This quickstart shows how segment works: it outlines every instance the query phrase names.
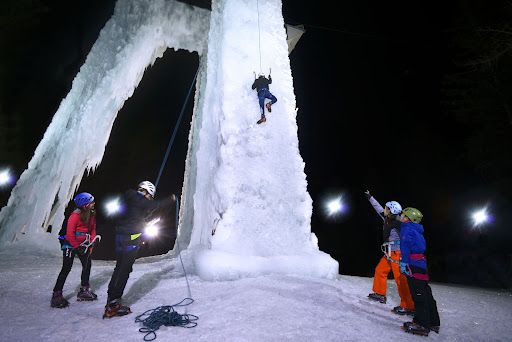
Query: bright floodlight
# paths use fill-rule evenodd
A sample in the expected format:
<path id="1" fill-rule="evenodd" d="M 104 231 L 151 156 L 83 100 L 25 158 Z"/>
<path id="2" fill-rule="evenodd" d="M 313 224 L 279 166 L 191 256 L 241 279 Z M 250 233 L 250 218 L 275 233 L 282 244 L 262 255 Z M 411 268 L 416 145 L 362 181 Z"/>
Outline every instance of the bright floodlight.
<path id="1" fill-rule="evenodd" d="M 327 204 L 327 211 L 329 216 L 332 216 L 338 214 L 342 212 L 344 208 L 344 206 L 341 200 L 341 197 L 338 197 L 338 198 L 330 200 Z"/>
<path id="2" fill-rule="evenodd" d="M 481 210 L 474 212 L 472 216 L 473 221 L 475 226 L 477 226 L 488 222 L 489 218 L 489 216 L 486 211 L 486 209 L 481 209 Z"/>
<path id="3" fill-rule="evenodd" d="M 158 235 L 159 231 L 159 226 L 155 224 L 160 221 L 160 218 L 157 218 L 151 221 L 146 225 L 144 233 L 149 237 L 155 237 Z"/>
<path id="4" fill-rule="evenodd" d="M 8 169 L 3 169 L 5 170 L 0 170 L 0 187 L 6 186 L 10 184 L 11 182 L 12 177 L 10 174 L 10 170 Z"/>
<path id="5" fill-rule="evenodd" d="M 107 212 L 107 215 L 114 215 L 118 213 L 120 211 L 121 207 L 120 203 L 118 198 L 108 201 L 105 205 L 105 208 Z"/>

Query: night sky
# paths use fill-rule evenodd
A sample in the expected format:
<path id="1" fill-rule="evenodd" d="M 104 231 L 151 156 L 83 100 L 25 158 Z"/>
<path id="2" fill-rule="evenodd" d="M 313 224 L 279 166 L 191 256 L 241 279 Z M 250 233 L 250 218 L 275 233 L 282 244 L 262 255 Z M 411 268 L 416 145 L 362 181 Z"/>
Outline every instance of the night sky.
<path id="1" fill-rule="evenodd" d="M 491 9 L 481 15 L 482 0 L 463 7 L 457 0 L 450 5 L 426 1 L 322 1 L 308 2 L 283 0 L 283 13 L 287 24 L 305 24 L 306 32 L 290 56 L 298 111 L 297 121 L 301 155 L 305 161 L 309 192 L 314 202 L 312 229 L 319 238 L 320 248 L 339 261 L 341 274 L 371 276 L 380 256 L 381 222 L 362 193 L 367 189 L 383 204 L 390 199 L 420 209 L 424 215 L 430 272 L 433 280 L 483 286 L 512 287 L 512 215 L 511 170 L 503 166 L 512 145 L 512 125 L 496 123 L 505 133 L 481 126 L 478 121 L 463 120 L 446 108 L 447 78 L 462 71 L 456 61 L 459 53 L 453 40 L 453 29 L 467 25 L 468 13 L 473 15 L 471 23 L 496 20 Z M 43 134 L 102 28 L 113 12 L 114 1 L 46 1 L 10 0 L 2 4 L 2 24 L 0 123 L 0 165 L 10 165 L 18 175 L 24 170 Z M 108 197 L 135 186 L 140 180 L 156 178 L 171 134 L 198 65 L 198 54 L 168 51 L 145 74 L 139 86 L 118 115 L 102 163 L 94 174 L 84 178 L 79 190 L 94 193 L 99 205 Z M 159 195 L 181 192 L 192 106 L 190 102 L 158 190 Z M 345 215 L 336 219 L 325 218 L 323 207 L 326 198 L 342 193 L 350 209 Z M 494 216 L 492 224 L 476 229 L 471 228 L 470 211 L 486 205 Z M 478 132 L 483 141 L 493 141 L 484 154 L 486 168 L 467 156 Z M 113 223 L 99 212 L 98 229 L 108 238 Z M 147 255 L 171 248 L 167 238 L 144 249 Z M 97 258 L 112 257 L 111 242 L 107 239 L 98 250 Z M 0 205 L 6 205 L 9 193 L 1 192 Z M 483 95 L 475 90 L 475 99 Z"/>

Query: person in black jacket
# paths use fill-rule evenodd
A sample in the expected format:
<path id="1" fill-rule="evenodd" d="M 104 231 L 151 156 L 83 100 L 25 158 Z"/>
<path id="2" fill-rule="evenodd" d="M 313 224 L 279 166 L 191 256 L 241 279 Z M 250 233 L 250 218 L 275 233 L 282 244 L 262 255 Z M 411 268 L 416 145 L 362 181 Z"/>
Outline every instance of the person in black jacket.
<path id="1" fill-rule="evenodd" d="M 124 194 L 123 203 L 125 207 L 120 216 L 116 225 L 116 235 L 115 239 L 116 249 L 116 265 L 108 287 L 108 297 L 103 318 L 107 317 L 120 316 L 131 313 L 130 307 L 122 305 L 121 300 L 122 296 L 142 241 L 141 236 L 147 220 L 154 211 L 165 206 L 170 206 L 176 202 L 176 197 L 173 193 L 169 198 L 158 201 L 154 200 L 156 188 L 150 181 L 143 181 L 138 186 L 138 190 L 129 190 Z"/>
<path id="2" fill-rule="evenodd" d="M 266 121 L 266 118 L 264 112 L 264 105 L 267 109 L 270 113 L 272 104 L 276 103 L 277 99 L 269 90 L 269 85 L 273 82 L 270 73 L 268 79 L 261 73 L 258 78 L 253 82 L 252 87 L 253 90 L 256 89 L 260 107 L 261 109 L 261 118 L 257 122 L 258 125 Z M 269 99 L 272 100 L 265 105 L 265 99 Z"/>

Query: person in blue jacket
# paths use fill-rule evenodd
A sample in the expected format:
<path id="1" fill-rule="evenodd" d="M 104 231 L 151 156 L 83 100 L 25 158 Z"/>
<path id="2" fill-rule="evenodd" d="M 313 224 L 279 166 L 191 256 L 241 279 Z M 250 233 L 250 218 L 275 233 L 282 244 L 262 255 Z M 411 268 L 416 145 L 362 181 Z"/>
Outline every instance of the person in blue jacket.
<path id="1" fill-rule="evenodd" d="M 419 335 L 427 336 L 431 330 L 439 334 L 440 320 L 436 302 L 433 297 L 431 289 L 428 283 L 427 262 L 425 255 L 426 246 L 426 242 L 423 235 L 424 229 L 420 223 L 423 215 L 418 209 L 409 207 L 403 210 L 400 217 L 401 225 L 400 231 L 401 251 L 400 271 L 407 276 L 409 287 L 415 306 L 415 312 L 413 321 L 404 323 L 403 328 L 406 332 Z"/>

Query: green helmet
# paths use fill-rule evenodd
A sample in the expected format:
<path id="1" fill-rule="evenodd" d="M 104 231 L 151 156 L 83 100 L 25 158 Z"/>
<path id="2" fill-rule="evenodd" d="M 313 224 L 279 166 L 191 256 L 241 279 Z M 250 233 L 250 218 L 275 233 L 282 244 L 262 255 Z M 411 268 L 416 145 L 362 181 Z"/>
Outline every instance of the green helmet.
<path id="1" fill-rule="evenodd" d="M 407 217 L 413 222 L 418 223 L 420 223 L 423 217 L 423 215 L 418 209 L 410 207 L 403 209 L 402 213 Z"/>

